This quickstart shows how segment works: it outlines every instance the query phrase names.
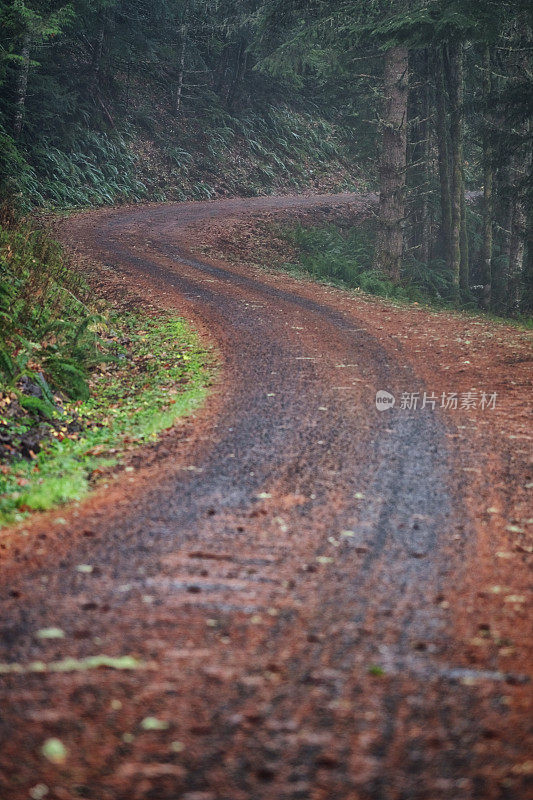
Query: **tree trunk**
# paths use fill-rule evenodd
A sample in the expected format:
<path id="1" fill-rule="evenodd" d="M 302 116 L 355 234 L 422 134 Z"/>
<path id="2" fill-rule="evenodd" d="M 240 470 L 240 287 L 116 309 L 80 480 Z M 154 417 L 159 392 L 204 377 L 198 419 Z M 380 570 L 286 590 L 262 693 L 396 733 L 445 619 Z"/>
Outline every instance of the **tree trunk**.
<path id="1" fill-rule="evenodd" d="M 530 156 L 526 148 L 522 147 L 520 152 L 515 155 L 512 176 L 513 183 L 512 220 L 510 228 L 509 255 L 507 277 L 507 312 L 514 317 L 520 310 L 521 286 L 523 276 L 526 228 L 526 191 L 525 186 L 530 168 Z"/>
<path id="2" fill-rule="evenodd" d="M 243 69 L 245 62 L 245 54 L 246 44 L 245 40 L 241 37 L 235 52 L 234 66 L 232 76 L 227 91 L 226 98 L 229 109 L 233 109 L 238 87 L 243 74 Z"/>
<path id="3" fill-rule="evenodd" d="M 409 92 L 408 107 L 407 184 L 409 232 L 407 243 L 419 262 L 427 264 L 429 259 L 430 229 L 429 197 L 431 184 L 429 171 L 430 167 L 429 127 L 428 122 L 429 115 L 428 54 L 427 50 L 423 49 L 409 53 Z"/>
<path id="4" fill-rule="evenodd" d="M 378 269 L 394 281 L 398 281 L 400 277 L 400 268 L 403 251 L 403 226 L 405 214 L 405 195 L 407 127 L 408 67 L 408 50 L 402 47 L 394 47 L 385 54 L 383 134 L 380 167 L 380 203 L 379 207 L 380 225 L 376 250 L 375 264 Z"/>
<path id="5" fill-rule="evenodd" d="M 533 312 L 533 204 L 530 204 L 527 226 L 526 241 L 526 253 L 524 265 L 524 274 L 525 290 L 522 305 L 523 312 Z"/>
<path id="6" fill-rule="evenodd" d="M 428 263 L 430 255 L 431 225 L 429 200 L 430 184 L 430 128 L 429 123 L 430 107 L 429 84 L 429 58 L 428 53 L 425 49 L 422 54 L 423 63 L 422 68 L 423 81 L 421 103 L 421 117 L 419 131 L 421 143 L 420 154 L 422 162 L 421 170 L 422 184 L 421 218 L 420 222 L 421 236 L 420 259 L 424 265 Z"/>
<path id="7" fill-rule="evenodd" d="M 174 107 L 174 112 L 177 117 L 180 111 L 182 98 L 185 66 L 185 60 L 187 41 L 187 27 L 184 23 L 180 28 L 180 45 L 179 68 L 178 73 Z"/>
<path id="8" fill-rule="evenodd" d="M 487 44 L 484 51 L 483 68 L 483 111 L 485 117 L 483 123 L 483 236 L 481 252 L 481 278 L 482 284 L 481 305 L 486 310 L 490 309 L 492 302 L 492 262 L 493 240 L 493 162 L 492 139 L 489 123 L 489 106 L 492 83 L 491 78 L 491 59 L 490 50 Z"/>
<path id="9" fill-rule="evenodd" d="M 94 96 L 98 96 L 100 88 L 101 66 L 105 33 L 107 19 L 107 15 L 104 10 L 101 14 L 99 27 L 97 33 L 96 39 L 93 46 L 93 51 L 91 67 L 91 89 Z"/>
<path id="10" fill-rule="evenodd" d="M 441 201 L 441 239 L 445 258 L 451 273 L 453 268 L 451 257 L 451 234 L 452 224 L 449 149 L 449 137 L 447 123 L 447 102 L 444 78 L 444 61 L 442 49 L 440 49 L 435 60 L 436 115 L 436 128 L 438 155 L 438 163 Z"/>
<path id="11" fill-rule="evenodd" d="M 531 169 L 532 165 L 531 132 L 530 120 L 526 119 L 513 130 L 515 137 L 511 171 L 512 221 L 510 231 L 509 256 L 507 278 L 507 310 L 510 315 L 516 316 L 520 310 L 523 291 L 524 265 L 528 192 L 531 185 Z M 532 34 L 527 15 L 524 13 L 519 15 L 516 22 L 515 41 L 519 44 L 510 55 L 511 65 L 511 86 L 522 86 L 521 82 L 530 74 L 530 53 L 532 38 Z"/>
<path id="12" fill-rule="evenodd" d="M 513 221 L 513 200 L 511 186 L 512 165 L 509 153 L 500 148 L 500 164 L 497 175 L 498 196 L 497 211 L 497 229 L 499 234 L 501 253 L 502 274 L 498 275 L 499 291 L 497 310 L 505 314 L 507 310 L 507 296 L 511 242 L 511 232 Z M 493 267 L 493 282 L 496 276 Z"/>
<path id="13" fill-rule="evenodd" d="M 464 200 L 463 169 L 463 56 L 461 43 L 454 41 L 449 43 L 447 63 L 448 90 L 450 105 L 450 127 L 451 195 L 451 217 L 450 260 L 454 300 L 460 301 L 462 285 L 465 279 L 465 262 L 463 257 L 463 270 L 461 270 L 461 239 L 464 238 L 464 215 L 462 211 Z M 463 227 L 463 236 L 460 234 Z"/>
<path id="14" fill-rule="evenodd" d="M 470 293 L 469 282 L 469 253 L 465 197 L 464 186 L 464 180 L 462 177 L 462 188 L 460 201 L 461 205 L 460 212 L 461 216 L 460 229 L 460 285 L 462 298 L 467 299 Z"/>
<path id="15" fill-rule="evenodd" d="M 507 294 L 507 310 L 509 315 L 514 316 L 519 312 L 521 295 L 521 284 L 524 261 L 524 246 L 525 224 L 526 217 L 524 205 L 521 199 L 517 199 L 513 212 L 513 222 L 511 232 L 508 271 Z"/>
<path id="16" fill-rule="evenodd" d="M 25 30 L 21 54 L 21 64 L 17 79 L 16 92 L 15 109 L 13 127 L 15 138 L 19 137 L 22 131 L 25 109 L 29 71 L 31 47 L 31 35 L 29 30 Z"/>

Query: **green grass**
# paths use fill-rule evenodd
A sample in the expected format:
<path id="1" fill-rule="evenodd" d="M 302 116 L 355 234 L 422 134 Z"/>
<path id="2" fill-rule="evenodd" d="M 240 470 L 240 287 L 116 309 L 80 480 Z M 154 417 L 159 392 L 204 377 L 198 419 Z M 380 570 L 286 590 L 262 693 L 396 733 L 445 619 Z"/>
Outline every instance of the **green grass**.
<path id="1" fill-rule="evenodd" d="M 118 346 L 118 354 L 128 357 L 94 372 L 89 382 L 91 391 L 87 399 L 65 402 L 48 439 L 34 458 L 11 461 L 0 475 L 0 526 L 22 520 L 27 513 L 36 510 L 46 510 L 63 503 L 83 498 L 89 491 L 94 480 L 105 469 L 121 462 L 123 453 L 139 445 L 154 441 L 159 433 L 199 406 L 205 398 L 213 372 L 213 358 L 201 346 L 196 335 L 183 319 L 166 315 L 150 319 L 130 315 L 114 318 L 111 323 L 130 340 L 127 347 Z M 73 420 L 80 424 L 81 431 L 68 434 L 68 423 Z"/>
<path id="2" fill-rule="evenodd" d="M 21 520 L 25 514 L 84 497 L 100 474 L 120 461 L 121 452 L 155 439 L 159 432 L 200 404 L 205 396 L 212 373 L 212 359 L 184 320 L 167 315 L 152 317 L 117 312 L 96 297 L 75 268 L 68 263 L 59 244 L 45 232 L 7 218 L 0 227 L 0 526 Z"/>
<path id="3" fill-rule="evenodd" d="M 45 231 L 35 229 L 28 223 L 14 224 L 0 225 L 0 388 L 13 390 L 21 404 L 31 405 L 45 415 L 52 412 L 55 404 L 54 390 L 76 399 L 88 396 L 87 378 L 91 369 L 101 362 L 114 357 L 100 335 L 105 322 L 89 288 L 64 258 L 61 248 Z M 23 380 L 39 387 L 39 398 L 29 397 L 19 390 Z"/>

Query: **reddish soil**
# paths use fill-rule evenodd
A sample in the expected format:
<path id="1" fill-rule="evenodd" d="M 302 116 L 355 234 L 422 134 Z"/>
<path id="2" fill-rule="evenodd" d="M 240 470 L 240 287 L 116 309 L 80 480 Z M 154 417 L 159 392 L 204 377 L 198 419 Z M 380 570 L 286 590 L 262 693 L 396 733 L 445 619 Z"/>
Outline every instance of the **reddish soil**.
<path id="1" fill-rule="evenodd" d="M 255 267 L 265 215 L 348 205 L 361 212 L 371 200 L 337 197 L 268 198 L 180 204 L 81 214 L 63 223 L 63 238 L 100 267 L 87 266 L 96 290 L 153 308 L 172 308 L 187 316 L 221 352 L 221 378 L 207 406 L 137 458 L 135 474 L 126 473 L 81 503 L 1 534 L 3 612 L 0 662 L 27 665 L 97 655 L 136 657 L 144 668 L 5 674 L 1 677 L 0 797 L 114 800 L 294 800 L 442 800 L 526 798 L 533 770 L 530 752 L 531 644 L 527 622 L 532 486 L 530 419 L 531 338 L 521 330 L 469 317 L 394 305 Z M 496 409 L 400 409 L 401 392 L 468 392 L 497 392 Z M 52 736 L 60 739 L 67 751 L 55 764 L 42 755 L 42 744 Z M 377 412 L 374 397 L 380 388 L 396 394 L 395 408 Z M 199 247 L 231 250 L 231 261 L 194 253 Z M 36 632 L 54 626 L 65 631 L 62 639 L 40 639 Z"/>

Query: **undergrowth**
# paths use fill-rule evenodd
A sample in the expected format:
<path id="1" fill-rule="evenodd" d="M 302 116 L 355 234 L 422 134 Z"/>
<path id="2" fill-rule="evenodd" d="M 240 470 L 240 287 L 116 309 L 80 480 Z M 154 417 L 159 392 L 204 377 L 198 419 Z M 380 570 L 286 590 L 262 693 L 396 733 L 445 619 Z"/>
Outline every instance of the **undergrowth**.
<path id="1" fill-rule="evenodd" d="M 401 285 L 397 285 L 373 267 L 374 251 L 374 231 L 370 223 L 361 223 L 360 225 L 341 228 L 333 224 L 309 227 L 301 224 L 291 227 L 284 227 L 280 229 L 281 236 L 296 249 L 298 256 L 297 262 L 283 264 L 284 268 L 292 272 L 303 272 L 311 275 L 316 279 L 376 295 L 398 300 L 408 300 L 420 302 L 428 299 L 427 283 L 417 282 L 416 265 L 410 264 L 406 266 L 404 278 Z"/>
<path id="2" fill-rule="evenodd" d="M 158 118 L 151 114 L 145 119 L 141 108 L 115 130 L 92 130 L 81 124 L 73 127 L 67 136 L 54 140 L 44 137 L 25 143 L 16 143 L 0 127 L 0 144 L 4 150 L 4 158 L 0 160 L 0 194 L 24 210 L 34 207 L 69 208 L 121 203 L 126 201 L 208 199 L 217 195 L 237 195 L 252 196 L 275 191 L 322 185 L 328 190 L 354 189 L 357 169 L 350 167 L 343 133 L 330 123 L 302 111 L 296 112 L 282 106 L 267 106 L 263 109 L 230 113 L 222 108 L 212 110 L 200 128 L 196 118 Z"/>
<path id="3" fill-rule="evenodd" d="M 446 263 L 441 259 L 433 259 L 428 263 L 423 263 L 410 255 L 403 260 L 400 284 L 395 284 L 375 268 L 374 261 L 375 228 L 371 221 L 363 221 L 356 225 L 332 224 L 317 226 L 307 226 L 300 223 L 290 226 L 271 226 L 277 236 L 291 245 L 297 256 L 297 261 L 282 264 L 284 269 L 292 273 L 308 274 L 317 280 L 402 302 L 413 302 L 450 310 L 456 309 L 467 313 L 480 314 L 493 320 L 517 325 L 522 328 L 532 329 L 533 320 L 529 314 L 520 314 L 513 320 L 492 314 L 480 312 L 473 295 L 459 306 L 453 300 L 453 291 Z"/>
<path id="4" fill-rule="evenodd" d="M 90 370 L 103 359 L 111 357 L 99 336 L 103 320 L 94 306 L 88 307 L 90 292 L 79 276 L 65 262 L 59 245 L 45 233 L 26 223 L 10 227 L 0 224 L 0 379 L 2 388 L 13 391 L 24 408 L 46 415 L 53 413 L 55 405 L 53 388 L 73 399 L 86 398 L 89 393 L 87 378 Z M 24 394 L 24 388 L 31 385 L 32 392 Z"/>
<path id="5" fill-rule="evenodd" d="M 0 525 L 18 521 L 31 511 L 44 510 L 85 495 L 102 472 L 120 461 L 125 451 L 156 438 L 157 434 L 203 401 L 212 372 L 212 360 L 184 320 L 166 314 L 153 318 L 115 312 L 100 302 L 95 306 L 87 286 L 64 262 L 59 245 L 43 233 L 24 225 L 12 229 L 1 228 L 0 389 Z"/>

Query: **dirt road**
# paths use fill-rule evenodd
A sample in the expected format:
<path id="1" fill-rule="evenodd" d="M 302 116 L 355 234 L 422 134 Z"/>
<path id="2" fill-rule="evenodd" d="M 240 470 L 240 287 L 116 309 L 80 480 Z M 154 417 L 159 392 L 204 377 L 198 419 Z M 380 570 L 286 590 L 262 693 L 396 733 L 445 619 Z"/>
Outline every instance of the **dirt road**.
<path id="1" fill-rule="evenodd" d="M 5 538 L 0 662 L 27 665 L 41 660 L 44 672 L 1 675 L 0 797 L 114 800 L 296 800 L 524 798 L 532 767 L 528 751 L 528 684 L 524 602 L 526 548 L 514 548 L 525 514 L 527 443 L 522 441 L 524 361 L 504 362 L 524 346 L 520 333 L 502 329 L 501 341 L 488 341 L 485 326 L 473 328 L 467 320 L 400 308 L 276 274 L 190 255 L 214 226 L 261 212 L 364 202 L 348 196 L 187 203 L 80 215 L 64 223 L 63 237 L 102 265 L 95 279 L 102 291 L 185 313 L 219 349 L 222 361 L 220 382 L 205 408 L 136 460 L 136 468 L 77 508 L 46 516 Z M 497 369 L 515 380 L 500 411 L 447 412 L 438 408 L 399 409 L 401 392 L 488 390 Z M 134 658 L 136 668 L 54 672 L 47 664 L 99 655 Z M 396 407 L 383 413 L 376 409 L 375 394 L 382 388 L 397 396 Z M 48 760 L 40 750 L 51 736 L 67 749 Z M 64 631 L 65 639 L 38 639 L 36 631 L 54 626 Z M 494 439 L 504 420 L 516 440 Z M 478 347 L 477 363 L 468 366 L 468 352 Z"/>

